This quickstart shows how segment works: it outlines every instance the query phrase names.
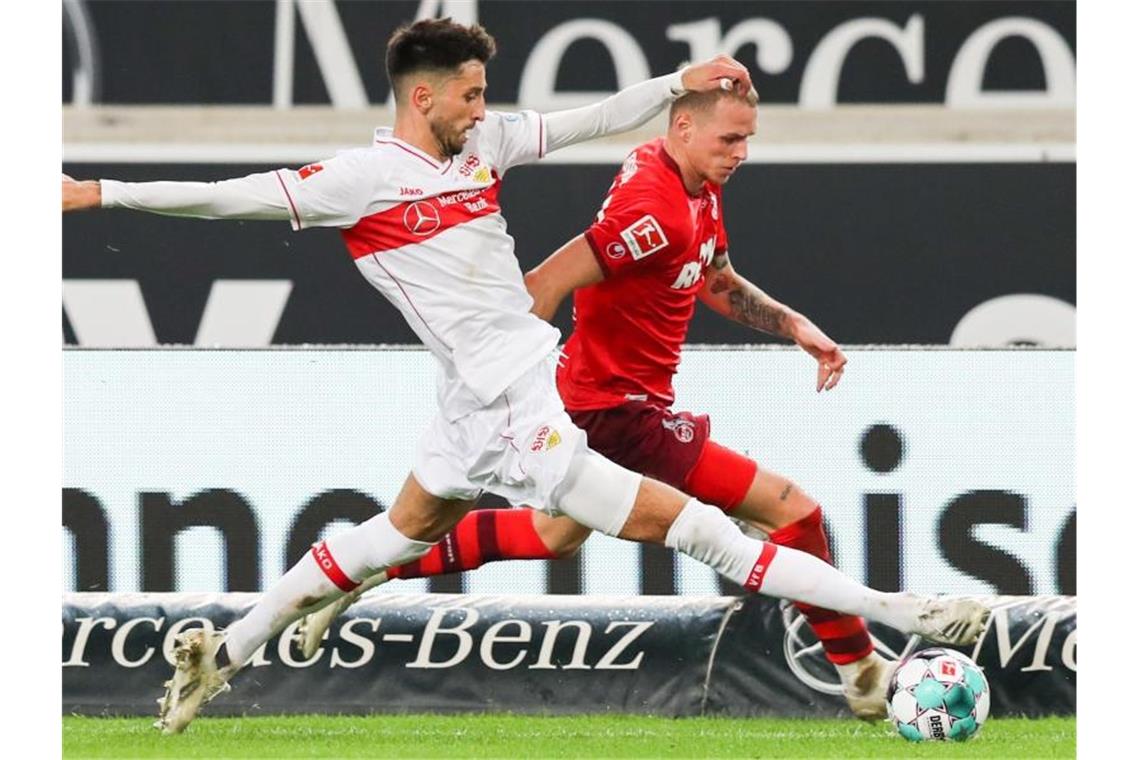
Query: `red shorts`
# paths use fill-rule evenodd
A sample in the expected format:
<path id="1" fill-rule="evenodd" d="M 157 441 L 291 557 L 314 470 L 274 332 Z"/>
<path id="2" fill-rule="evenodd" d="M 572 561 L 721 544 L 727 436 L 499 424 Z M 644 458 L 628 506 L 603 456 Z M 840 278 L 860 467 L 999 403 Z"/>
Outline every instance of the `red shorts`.
<path id="1" fill-rule="evenodd" d="M 589 447 L 621 466 L 663 482 L 682 490 L 710 435 L 710 423 L 707 415 L 695 415 L 689 412 L 675 412 L 650 402 L 630 401 L 617 407 L 595 410 L 567 410 L 573 422 L 586 432 Z"/>

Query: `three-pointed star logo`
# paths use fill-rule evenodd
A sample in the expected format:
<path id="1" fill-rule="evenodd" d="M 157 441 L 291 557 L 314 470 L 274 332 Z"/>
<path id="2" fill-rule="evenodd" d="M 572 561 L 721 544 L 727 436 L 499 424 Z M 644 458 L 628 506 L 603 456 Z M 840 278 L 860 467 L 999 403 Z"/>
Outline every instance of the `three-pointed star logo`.
<path id="1" fill-rule="evenodd" d="M 441 219 L 438 211 L 433 204 L 425 201 L 419 201 L 409 205 L 404 212 L 403 220 L 408 231 L 421 236 L 430 234 L 438 229 L 441 224 Z"/>

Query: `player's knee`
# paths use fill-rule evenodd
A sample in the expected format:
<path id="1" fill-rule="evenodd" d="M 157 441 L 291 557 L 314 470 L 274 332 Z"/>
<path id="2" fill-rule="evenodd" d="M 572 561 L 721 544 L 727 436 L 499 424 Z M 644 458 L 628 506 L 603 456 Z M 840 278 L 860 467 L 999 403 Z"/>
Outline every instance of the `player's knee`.
<path id="1" fill-rule="evenodd" d="M 755 485 L 750 490 L 738 509 L 732 512 L 733 517 L 743 520 L 765 532 L 777 531 L 806 519 L 819 507 L 796 483 L 778 474 L 761 469 L 757 472 Z"/>
<path id="2" fill-rule="evenodd" d="M 818 504 L 794 482 L 788 481 L 786 486 L 789 490 L 789 495 L 786 501 L 787 506 L 785 514 L 789 522 L 800 520 L 809 516 L 818 509 Z"/>
<path id="3" fill-rule="evenodd" d="M 694 499 L 689 501 L 670 527 L 665 540 L 667 546 L 674 548 L 707 564 L 712 553 L 732 539 L 739 531 L 733 523 L 718 509 Z"/>
<path id="4" fill-rule="evenodd" d="M 815 501 L 794 482 L 784 479 L 781 489 L 780 509 L 774 512 L 779 517 L 775 525 L 777 529 L 806 520 L 821 511 L 819 504 Z"/>
<path id="5" fill-rule="evenodd" d="M 586 527 L 611 535 L 618 535 L 625 523 L 633 507 L 641 480 L 641 476 L 617 465 L 588 448 L 583 448 L 574 455 L 564 478 L 554 491 L 555 503 L 558 510 Z"/>
<path id="6" fill-rule="evenodd" d="M 670 528 L 666 537 L 666 545 L 676 549 L 707 565 L 731 580 L 742 583 L 757 560 L 761 544 L 743 534 L 731 520 L 718 509 L 693 499 L 688 502 Z"/>

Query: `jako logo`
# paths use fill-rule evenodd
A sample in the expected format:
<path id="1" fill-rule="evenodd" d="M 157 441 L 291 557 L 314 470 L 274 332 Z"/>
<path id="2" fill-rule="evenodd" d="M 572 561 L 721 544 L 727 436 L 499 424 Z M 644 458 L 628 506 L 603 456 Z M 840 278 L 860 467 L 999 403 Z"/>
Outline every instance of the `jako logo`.
<path id="1" fill-rule="evenodd" d="M 334 563 L 327 549 L 326 543 L 323 541 L 313 547 L 313 555 L 323 570 L 328 571 L 334 567 Z"/>
<path id="2" fill-rule="evenodd" d="M 419 188 L 401 187 L 400 190 L 400 196 L 423 196 L 423 190 Z"/>

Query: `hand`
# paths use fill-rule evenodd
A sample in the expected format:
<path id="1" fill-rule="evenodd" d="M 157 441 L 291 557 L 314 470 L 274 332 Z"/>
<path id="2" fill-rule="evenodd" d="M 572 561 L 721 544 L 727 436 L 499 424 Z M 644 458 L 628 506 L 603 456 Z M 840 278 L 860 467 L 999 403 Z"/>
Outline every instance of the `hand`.
<path id="1" fill-rule="evenodd" d="M 62 178 L 62 208 L 64 212 L 100 207 L 102 202 L 101 195 L 101 187 L 98 181 L 77 181 L 63 173 Z"/>
<path id="2" fill-rule="evenodd" d="M 709 60 L 698 64 L 691 64 L 682 70 L 682 83 L 686 90 L 696 92 L 720 89 L 722 80 L 730 80 L 740 95 L 746 95 L 752 87 L 750 75 L 746 67 L 728 55 L 720 54 Z"/>
<path id="3" fill-rule="evenodd" d="M 834 388 L 841 379 L 847 359 L 838 345 L 809 320 L 802 316 L 793 323 L 792 337 L 799 346 L 818 361 L 817 392 Z"/>

